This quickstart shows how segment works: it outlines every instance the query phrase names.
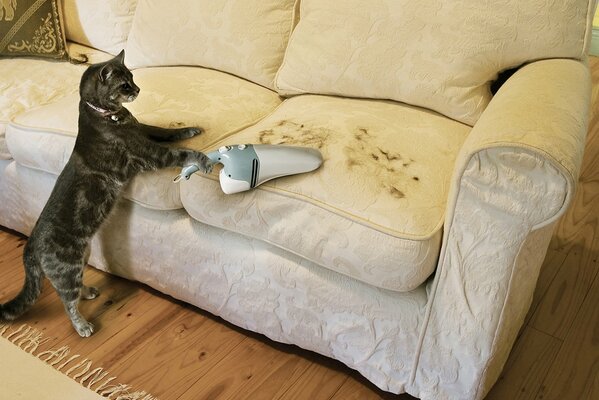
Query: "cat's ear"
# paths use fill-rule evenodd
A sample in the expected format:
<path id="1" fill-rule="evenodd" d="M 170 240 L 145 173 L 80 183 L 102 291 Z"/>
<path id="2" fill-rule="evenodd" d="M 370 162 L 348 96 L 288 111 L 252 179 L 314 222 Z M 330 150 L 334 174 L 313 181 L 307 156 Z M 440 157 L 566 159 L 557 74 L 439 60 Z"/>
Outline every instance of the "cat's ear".
<path id="1" fill-rule="evenodd" d="M 100 82 L 104 82 L 109 79 L 114 71 L 114 66 L 110 63 L 106 63 L 100 70 L 98 75 Z"/>
<path id="2" fill-rule="evenodd" d="M 124 49 L 111 61 L 124 65 L 125 50 Z"/>
<path id="3" fill-rule="evenodd" d="M 111 76 L 115 69 L 114 65 L 119 64 L 124 65 L 124 60 L 125 52 L 123 49 L 120 53 L 102 67 L 99 72 L 99 78 L 101 82 L 105 82 Z"/>

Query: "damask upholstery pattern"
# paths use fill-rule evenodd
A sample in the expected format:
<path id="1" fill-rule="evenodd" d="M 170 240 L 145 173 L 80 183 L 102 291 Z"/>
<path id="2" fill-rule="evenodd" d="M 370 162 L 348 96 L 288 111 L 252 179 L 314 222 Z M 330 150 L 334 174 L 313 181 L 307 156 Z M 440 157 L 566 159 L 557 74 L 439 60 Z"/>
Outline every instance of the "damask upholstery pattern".
<path id="1" fill-rule="evenodd" d="M 427 286 L 423 285 L 409 292 L 398 293 L 380 289 L 328 270 L 262 241 L 202 224 L 190 218 L 184 210 L 155 211 L 125 200 L 119 204 L 113 215 L 93 241 L 90 264 L 114 274 L 145 283 L 158 290 L 220 316 L 238 326 L 261 333 L 276 341 L 294 344 L 339 360 L 357 370 L 383 389 L 402 392 L 408 381 L 427 299 Z M 0 201 L 12 205 L 20 203 L 24 206 L 17 212 L 7 213 L 5 208 L 0 208 L 0 223 L 26 233 L 30 232 L 55 182 L 56 176 L 20 166 L 16 162 L 0 161 Z"/>
<path id="2" fill-rule="evenodd" d="M 111 54 L 115 55 L 125 48 L 137 3 L 137 0 L 106 0 L 100 1 L 78 0 L 62 0 L 66 39 L 104 51 Z"/>
<path id="3" fill-rule="evenodd" d="M 205 223 L 272 243 L 325 267 L 379 287 L 392 290 L 407 291 L 419 286 L 434 270 L 438 255 L 451 172 L 462 143 L 470 131 L 470 127 L 429 111 L 387 101 L 347 99 L 322 96 L 305 95 L 288 99 L 275 111 L 257 124 L 219 142 L 215 147 L 243 143 L 279 144 L 311 147 L 320 150 L 325 161 L 319 170 L 310 173 L 285 177 L 265 183 L 254 190 L 233 195 L 224 195 L 217 182 L 216 172 L 211 176 L 196 174 L 187 182 L 180 182 L 182 202 L 191 216 Z"/>
<path id="4" fill-rule="evenodd" d="M 577 179 L 584 149 L 590 100 L 591 77 L 586 62 L 563 59 L 537 61 L 522 67 L 501 88 L 465 142 L 456 165 L 466 165 L 468 157 L 481 149 L 505 145 L 523 147 L 540 152 L 560 165 L 573 182 Z"/>
<path id="5" fill-rule="evenodd" d="M 179 67 L 175 68 L 156 68 L 134 71 L 134 79 L 142 91 L 135 102 L 125 105 L 142 123 L 167 127 L 188 126 L 199 126 L 205 129 L 204 133 L 194 138 L 179 142 L 179 146 L 205 149 L 234 132 L 253 124 L 278 106 L 282 102 L 276 93 L 260 86 L 217 71 L 199 68 Z M 35 108 L 16 116 L 7 128 L 6 139 L 11 156 L 22 165 L 58 175 L 68 160 L 74 146 L 77 129 L 79 95 L 71 94 L 49 104 Z M 179 186 L 173 183 L 173 178 L 179 171 L 175 169 L 166 169 L 138 176 L 131 183 L 126 192 L 126 197 L 153 209 L 177 209 L 182 207 L 179 192 Z M 79 85 L 72 81 L 71 91 L 75 92 Z"/>
<path id="6" fill-rule="evenodd" d="M 515 223 L 508 209 L 505 223 L 495 220 L 501 203 L 485 205 L 478 196 L 488 188 L 481 174 L 509 191 L 514 181 L 511 175 L 520 169 L 530 176 L 536 176 L 538 167 L 546 168 L 548 179 L 518 194 L 523 202 L 530 193 L 535 203 L 544 198 L 537 190 L 549 183 L 550 207 L 560 208 L 566 196 L 563 175 L 549 162 L 529 152 L 508 152 L 517 162 L 515 168 L 505 168 L 505 149 L 493 149 L 474 159 L 464 175 L 465 186 L 456 208 L 456 221 L 460 221 L 460 228 L 451 230 L 447 262 L 435 279 L 410 292 L 400 293 L 378 289 L 317 266 L 304 259 L 255 239 L 204 225 L 193 220 L 183 211 L 155 211 L 124 201 L 93 242 L 91 264 L 114 274 L 143 282 L 163 292 L 220 316 L 237 325 L 264 334 L 274 340 L 297 345 L 337 359 L 357 370 L 382 389 L 400 393 L 405 391 L 424 400 L 451 399 L 481 399 L 494 378 L 480 375 L 499 373 L 527 309 L 552 229 L 552 224 L 531 233 L 524 224 Z M 17 213 L 0 209 L 0 223 L 26 233 L 30 231 L 54 184 L 55 176 L 20 166 L 16 162 L 0 161 L 3 177 L 0 198 L 5 204 L 21 204 Z M 504 237 L 488 227 L 489 221 L 490 217 L 494 228 L 510 228 Z M 479 213 L 472 214 L 471 209 L 482 209 Z M 472 231 L 472 225 L 481 227 Z"/>
<path id="7" fill-rule="evenodd" d="M 572 198 L 582 158 L 590 100 L 588 67 L 577 60 L 562 59 L 533 62 L 520 69 L 497 93 L 471 130 L 454 121 L 437 121 L 452 134 L 467 132 L 453 163 L 453 174 L 445 198 L 443 243 L 435 277 L 408 292 L 392 292 L 345 276 L 262 240 L 197 222 L 186 210 L 153 210 L 124 199 L 93 242 L 91 264 L 110 272 L 149 284 L 156 289 L 214 313 L 239 326 L 259 332 L 275 340 L 294 344 L 342 361 L 381 388 L 396 393 L 407 392 L 424 400 L 482 399 L 499 374 L 530 303 L 539 269 L 555 222 Z M 58 141 L 62 135 L 72 141 L 72 133 L 56 124 L 49 107 L 44 118 L 27 127 L 24 120 L 47 106 L 42 106 L 11 125 L 11 147 L 17 160 L 0 160 L 0 225 L 29 234 L 55 182 L 57 170 L 40 171 L 40 166 L 59 166 L 68 152 L 66 145 L 51 156 L 39 147 L 29 149 L 38 155 L 27 155 L 20 133 L 36 140 Z M 256 128 L 245 131 L 248 135 L 262 132 L 269 141 L 285 141 L 286 130 L 322 127 L 321 114 L 334 113 L 338 100 L 307 96 L 290 99 L 272 115 L 298 118 L 286 105 L 323 107 L 310 111 L 315 117 L 279 124 L 283 121 L 267 118 Z M 388 125 L 387 118 L 377 113 L 384 108 L 394 109 L 403 121 L 443 119 L 437 114 L 385 102 L 343 99 L 342 104 L 355 115 L 370 109 L 378 118 L 368 119 L 370 125 Z M 146 121 L 172 122 L 168 111 L 169 85 L 154 79 L 149 69 L 144 85 L 156 87 L 135 112 L 141 114 L 155 106 Z M 219 126 L 228 127 L 215 136 L 208 135 L 189 142 L 189 146 L 212 146 L 231 139 L 245 126 L 207 119 L 211 133 Z M 248 90 L 243 98 L 269 105 L 257 113 L 242 113 L 250 126 L 279 105 L 278 95 L 265 91 Z M 519 7 L 542 4 L 568 17 L 573 0 L 554 2 L 518 2 Z M 180 123 L 199 121 L 193 107 L 178 98 L 175 107 L 183 110 Z M 355 132 L 357 124 L 349 118 L 345 127 L 334 117 L 335 131 Z M 292 179 L 264 187 L 264 191 L 283 192 Z M 197 84 L 193 101 L 204 105 L 201 91 L 212 87 Z M 566 38 L 580 25 L 561 25 Z M 393 126 L 401 139 L 418 141 Z M 402 213 L 402 208 L 393 208 L 390 219 Z M 492 4 L 513 5 L 512 0 L 503 0 Z M 306 142 L 314 144 L 314 137 L 303 135 Z M 232 94 L 241 87 L 231 83 Z M 147 73 L 136 71 L 140 79 Z M 370 152 L 380 158 L 386 154 Z M 210 185 L 216 181 L 204 178 Z"/>
<path id="8" fill-rule="evenodd" d="M 532 1 L 506 0 L 487 2 L 468 0 L 441 2 L 434 0 L 417 1 L 395 0 L 350 0 L 340 3 L 334 0 L 302 0 L 300 12 L 301 18 L 290 40 L 276 83 L 277 89 L 284 95 L 303 93 L 330 94 L 357 97 L 391 99 L 431 109 L 470 125 L 475 123 L 491 99 L 489 84 L 502 71 L 535 60 L 549 58 L 567 58 L 582 59 L 589 42 L 588 34 L 594 2 L 587 0 L 536 0 Z"/>
<path id="9" fill-rule="evenodd" d="M 549 161 L 538 155 L 522 149 L 497 148 L 479 151 L 471 160 L 461 178 L 455 210 L 449 218 L 439 265 L 432 288 L 432 294 L 420 349 L 414 384 L 422 398 L 453 399 L 480 399 L 489 388 L 484 382 L 494 381 L 501 370 L 531 301 L 536 281 L 552 231 L 552 225 L 532 233 L 533 227 L 551 219 L 566 207 L 565 201 L 571 189 L 560 170 Z M 500 329 L 500 320 L 505 326 Z"/>
<path id="10" fill-rule="evenodd" d="M 79 82 L 86 65 L 75 65 L 68 63 L 43 62 L 28 58 L 1 59 L 0 66 L 0 123 L 0 159 L 11 159 L 12 157 L 7 148 L 5 138 L 6 127 L 11 120 L 23 112 L 58 100 L 66 96 L 78 93 Z M 76 57 L 84 55 L 92 62 L 107 61 L 111 56 L 95 49 L 69 42 L 67 46 L 70 54 Z M 49 75 L 53 79 L 46 79 Z"/>
<path id="11" fill-rule="evenodd" d="M 0 0 L 0 56 L 32 56 L 57 59 L 68 59 L 59 0 Z"/>
<path id="12" fill-rule="evenodd" d="M 273 88 L 275 75 L 282 61 L 286 46 L 295 21 L 295 0 L 139 0 L 127 46 L 127 65 L 133 68 L 153 66 L 182 65 L 193 65 L 211 68 L 231 73 L 269 88 Z"/>
<path id="13" fill-rule="evenodd" d="M 423 398 L 456 399 L 482 399 L 498 377 L 529 306 L 538 274 L 552 231 L 552 225 L 568 206 L 573 195 L 582 160 L 590 101 L 589 71 L 583 63 L 575 60 L 545 60 L 528 65 L 512 76 L 497 94 L 466 140 L 456 163 L 445 226 L 445 236 L 421 338 L 420 355 L 416 361 L 413 376 L 414 392 L 418 391 Z"/>

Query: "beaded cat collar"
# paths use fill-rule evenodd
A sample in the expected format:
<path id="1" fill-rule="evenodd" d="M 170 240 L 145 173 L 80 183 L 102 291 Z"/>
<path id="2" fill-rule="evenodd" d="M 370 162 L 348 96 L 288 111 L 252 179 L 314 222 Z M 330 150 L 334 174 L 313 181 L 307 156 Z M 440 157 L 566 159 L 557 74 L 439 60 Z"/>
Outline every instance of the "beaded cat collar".
<path id="1" fill-rule="evenodd" d="M 119 112 L 117 111 L 110 111 L 94 105 L 89 102 L 86 101 L 86 104 L 91 108 L 101 114 L 101 116 L 105 117 L 109 117 L 114 121 L 118 121 L 118 117 L 115 115 Z"/>

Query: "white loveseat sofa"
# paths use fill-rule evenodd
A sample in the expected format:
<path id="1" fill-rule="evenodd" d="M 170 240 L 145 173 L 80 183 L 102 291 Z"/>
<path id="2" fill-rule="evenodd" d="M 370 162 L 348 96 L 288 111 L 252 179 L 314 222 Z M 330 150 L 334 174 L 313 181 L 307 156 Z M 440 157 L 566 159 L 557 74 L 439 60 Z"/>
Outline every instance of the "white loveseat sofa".
<path id="1" fill-rule="evenodd" d="M 202 126 L 205 134 L 178 144 L 203 150 L 239 143 L 278 143 L 319 148 L 325 163 L 315 173 L 281 178 L 244 193 L 224 196 L 219 187 L 216 173 L 173 184 L 174 169 L 140 176 L 127 188 L 124 198 L 92 243 L 91 266 L 140 282 L 211 312 L 239 326 L 338 359 L 384 390 L 430 399 L 482 399 L 498 377 L 528 309 L 554 225 L 573 197 L 583 152 L 590 95 L 590 75 L 585 60 L 594 5 L 592 0 L 528 1 L 349 0 L 342 2 L 327 0 L 138 0 L 94 2 L 63 0 L 63 15 L 70 54 L 86 53 L 92 63 L 109 59 L 122 48 L 142 94 L 128 107 L 142 122 L 164 126 Z M 0 225 L 29 234 L 74 144 L 77 128 L 78 83 L 85 66 L 21 58 L 0 59 Z M 501 71 L 518 68 L 494 96 L 488 88 Z"/>

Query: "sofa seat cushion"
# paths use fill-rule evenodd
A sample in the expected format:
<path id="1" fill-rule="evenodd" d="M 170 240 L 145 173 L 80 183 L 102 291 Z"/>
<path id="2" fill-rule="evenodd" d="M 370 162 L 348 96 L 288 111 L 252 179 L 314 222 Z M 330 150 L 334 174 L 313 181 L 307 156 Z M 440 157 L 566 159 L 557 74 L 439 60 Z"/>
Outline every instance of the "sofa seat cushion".
<path id="1" fill-rule="evenodd" d="M 194 174 L 190 180 L 181 183 L 181 199 L 186 210 L 198 221 L 260 239 L 278 246 L 327 268 L 379 287 L 397 291 L 409 291 L 421 284 L 434 271 L 439 251 L 450 178 L 458 151 L 470 130 L 468 126 L 426 110 L 387 101 L 349 99 L 310 95 L 304 95 L 287 100 L 272 114 L 256 125 L 223 140 L 218 145 L 253 143 L 297 145 L 318 148 L 323 154 L 324 164 L 315 172 L 280 178 L 266 183 L 251 191 L 230 195 L 223 194 L 218 183 L 218 170 L 210 175 Z"/>
<path id="2" fill-rule="evenodd" d="M 282 102 L 276 93 L 260 86 L 222 72 L 192 67 L 176 67 L 134 70 L 134 80 L 141 89 L 139 98 L 126 106 L 141 122 L 165 127 L 174 126 L 201 126 L 206 132 L 194 138 L 179 142 L 180 146 L 203 149 L 235 132 L 253 124 L 277 107 Z M 52 103 L 39 107 L 16 116 L 7 128 L 7 142 L 10 153 L 16 161 L 25 166 L 58 175 L 68 160 L 74 146 L 77 132 L 79 94 L 72 94 Z M 178 169 L 166 169 L 159 171 L 140 175 L 133 180 L 127 190 L 126 197 L 147 207 L 157 209 L 178 209 L 182 207 L 179 195 L 179 186 L 173 183 L 173 177 L 178 173 Z"/>
<path id="3" fill-rule="evenodd" d="M 34 107 L 52 102 L 71 94 L 78 93 L 78 86 L 81 75 L 87 66 L 83 65 L 75 65 L 68 63 L 26 58 L 8 58 L 0 60 L 0 159 L 10 159 L 11 157 L 7 149 L 5 139 L 6 124 L 19 114 Z M 110 55 L 88 47 L 68 42 L 67 47 L 70 55 L 79 60 L 79 55 L 83 54 L 87 56 L 90 62 L 98 62 L 110 59 Z"/>

